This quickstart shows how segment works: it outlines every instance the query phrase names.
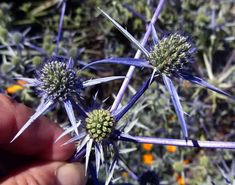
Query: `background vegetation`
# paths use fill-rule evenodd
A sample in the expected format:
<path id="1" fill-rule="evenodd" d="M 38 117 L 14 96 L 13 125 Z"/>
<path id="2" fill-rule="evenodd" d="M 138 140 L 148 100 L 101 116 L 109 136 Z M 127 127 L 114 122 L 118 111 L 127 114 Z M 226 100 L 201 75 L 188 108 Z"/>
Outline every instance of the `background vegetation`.
<path id="1" fill-rule="evenodd" d="M 235 3 L 231 0 L 200 0 L 196 1 L 184 0 L 167 0 L 155 26 L 160 37 L 172 32 L 178 31 L 189 35 L 197 48 L 195 59 L 191 71 L 216 86 L 235 96 Z M 60 10 L 57 0 L 37 1 L 7 1 L 0 3 L 0 63 L 0 87 L 1 91 L 24 103 L 33 108 L 38 104 L 38 100 L 32 90 L 22 86 L 22 82 L 14 80 L 17 75 L 31 77 L 34 73 L 34 69 L 39 66 L 45 56 L 51 55 L 55 46 L 55 39 L 57 34 Z M 102 8 L 126 28 L 134 36 L 140 40 L 144 33 L 147 25 L 158 3 L 158 0 L 121 0 L 117 1 L 113 0 L 68 0 L 64 19 L 63 34 L 59 47 L 61 55 L 73 56 L 78 66 L 96 59 L 114 56 L 125 57 L 134 57 L 135 50 L 125 38 L 116 30 L 112 24 L 99 14 L 97 7 Z M 140 183 L 145 184 L 154 177 L 152 184 L 159 182 L 160 184 L 199 185 L 219 184 L 234 184 L 234 153 L 229 151 L 168 147 L 145 145 L 138 146 L 130 144 L 124 144 L 123 148 L 129 148 L 140 151 L 123 155 L 128 166 L 141 177 Z M 177 80 L 175 84 L 182 100 L 183 108 L 187 114 L 186 119 L 189 126 L 189 137 L 193 139 L 235 141 L 235 103 L 225 97 L 190 84 L 184 81 Z M 141 135 L 174 138 L 182 138 L 179 124 L 170 101 L 169 95 L 163 85 L 154 83 L 129 115 L 124 117 L 124 121 L 137 121 L 137 127 L 132 131 L 134 135 Z M 120 86 L 120 80 L 108 84 L 97 86 L 87 90 L 84 96 L 89 104 L 92 95 L 99 89 L 99 100 L 109 97 L 106 105 L 111 105 L 113 98 Z M 85 79 L 113 75 L 125 75 L 128 67 L 113 65 L 105 65 L 82 73 Z M 149 71 L 136 70 L 135 76 L 123 103 L 136 91 Z M 58 107 L 49 116 L 54 120 L 61 124 L 66 122 L 65 114 L 61 114 L 62 110 Z M 121 171 L 121 176 L 116 183 L 126 182 L 136 184 L 126 171 Z M 48 53 L 43 53 L 29 47 L 29 42 L 43 49 Z"/>

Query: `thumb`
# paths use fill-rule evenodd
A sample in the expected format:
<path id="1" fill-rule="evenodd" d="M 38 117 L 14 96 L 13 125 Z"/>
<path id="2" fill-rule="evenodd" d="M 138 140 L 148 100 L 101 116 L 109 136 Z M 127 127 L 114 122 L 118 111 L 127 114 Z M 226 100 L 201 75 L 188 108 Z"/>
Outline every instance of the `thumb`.
<path id="1" fill-rule="evenodd" d="M 28 184 L 49 185 L 85 185 L 86 183 L 85 171 L 84 166 L 80 163 L 75 163 L 55 162 L 51 162 L 49 163 L 43 163 L 26 167 L 24 167 L 15 172 L 9 176 L 4 181 L 0 182 L 1 185 L 23 185 Z"/>
<path id="2" fill-rule="evenodd" d="M 86 181 L 84 166 L 82 164 L 78 163 L 69 163 L 62 165 L 56 172 L 56 173 L 58 184 L 59 185 L 85 185 Z"/>

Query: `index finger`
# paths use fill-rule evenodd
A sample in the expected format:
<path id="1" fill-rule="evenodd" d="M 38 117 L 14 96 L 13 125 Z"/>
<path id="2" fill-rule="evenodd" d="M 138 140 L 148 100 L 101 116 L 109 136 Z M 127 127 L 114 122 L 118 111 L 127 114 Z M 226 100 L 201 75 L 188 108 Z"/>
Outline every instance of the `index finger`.
<path id="1" fill-rule="evenodd" d="M 4 95 L 0 94 L 0 147 L 1 149 L 24 155 L 29 155 L 36 156 L 40 158 L 51 160 L 65 160 L 69 158 L 73 154 L 75 145 L 71 144 L 60 146 L 69 139 L 69 136 L 66 136 L 56 143 L 54 143 L 56 139 L 63 131 L 60 127 L 45 117 L 41 117 L 34 121 L 34 123 L 30 126 L 26 130 L 23 134 L 12 143 L 9 143 L 15 135 L 33 113 L 31 109 L 22 104 L 13 101 L 9 98 Z"/>

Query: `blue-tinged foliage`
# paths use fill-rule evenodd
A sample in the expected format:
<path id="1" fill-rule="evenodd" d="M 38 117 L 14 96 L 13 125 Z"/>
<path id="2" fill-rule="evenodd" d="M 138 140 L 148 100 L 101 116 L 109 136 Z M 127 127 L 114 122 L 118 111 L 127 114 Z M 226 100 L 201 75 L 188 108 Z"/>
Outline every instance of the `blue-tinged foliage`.
<path id="1" fill-rule="evenodd" d="M 197 185 L 202 184 L 232 184 L 234 174 L 234 163 L 232 151 L 224 150 L 220 152 L 201 149 L 206 148 L 234 149 L 234 136 L 234 111 L 234 97 L 228 93 L 234 94 L 235 71 L 234 62 L 234 32 L 234 3 L 230 1 L 194 1 L 182 0 L 180 4 L 170 0 L 149 1 L 141 0 L 136 1 L 126 0 L 114 1 L 110 0 L 62 1 L 50 1 L 46 2 L 20 1 L 0 2 L 0 91 L 34 108 L 35 112 L 20 130 L 14 138 L 19 136 L 41 115 L 49 112 L 48 116 L 59 123 L 66 130 L 57 140 L 69 133 L 72 138 L 63 145 L 74 142 L 77 147 L 76 153 L 71 161 L 76 161 L 84 157 L 89 178 L 91 175 L 96 183 L 117 184 L 187 184 Z M 121 80 L 128 81 L 128 90 L 121 91 L 124 97 L 121 103 L 111 112 L 114 99 L 122 100 L 117 95 Z M 153 24 L 150 20 L 156 6 L 160 11 L 154 14 L 157 21 Z M 133 74 L 125 77 L 127 66 L 132 66 Z M 106 17 L 99 15 L 100 11 L 95 7 L 99 7 L 107 12 L 101 11 Z M 134 48 L 139 50 L 133 59 Z M 120 35 L 116 28 L 124 34 L 127 39 Z M 205 88 L 199 88 L 191 84 L 195 84 Z M 112 65 L 96 65 L 108 63 Z M 146 34 L 150 27 L 151 33 Z M 134 71 L 134 66 L 140 68 Z M 105 18 L 111 19 L 112 24 Z M 112 17 L 119 21 L 113 21 Z M 93 61 L 87 65 L 87 61 Z M 184 119 L 186 112 L 188 116 Z"/>

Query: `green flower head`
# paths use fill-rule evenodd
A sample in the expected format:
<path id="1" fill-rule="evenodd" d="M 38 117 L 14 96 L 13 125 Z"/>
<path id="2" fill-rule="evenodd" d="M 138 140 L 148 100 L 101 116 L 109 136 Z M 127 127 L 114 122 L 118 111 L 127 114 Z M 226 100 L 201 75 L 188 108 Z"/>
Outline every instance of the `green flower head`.
<path id="1" fill-rule="evenodd" d="M 108 138 L 112 131 L 115 126 L 115 124 L 114 117 L 112 116 L 110 111 L 102 109 L 96 109 L 94 110 L 88 114 L 88 116 L 85 121 L 86 123 L 86 129 L 91 138 L 97 141 L 101 141 L 104 139 Z"/>
<path id="2" fill-rule="evenodd" d="M 159 43 L 155 45 L 153 49 L 150 53 L 149 60 L 152 65 L 156 67 L 156 70 L 167 75 L 171 75 L 172 73 L 177 72 L 180 70 L 184 69 L 185 65 L 189 63 L 192 59 L 192 55 L 195 49 L 194 48 L 189 40 L 189 38 L 178 33 L 175 33 L 171 35 L 160 40 L 159 39 Z"/>
<path id="3" fill-rule="evenodd" d="M 48 98 L 53 100 L 58 99 L 56 100 L 64 101 L 68 99 L 72 94 L 76 93 L 79 88 L 83 88 L 80 81 L 77 77 L 75 71 L 67 66 L 66 60 L 58 57 L 53 57 L 46 60 L 48 60 L 48 61 L 44 63 L 39 71 L 38 72 L 40 82 L 41 80 L 41 85 L 37 88 L 41 91 L 47 94 Z"/>

